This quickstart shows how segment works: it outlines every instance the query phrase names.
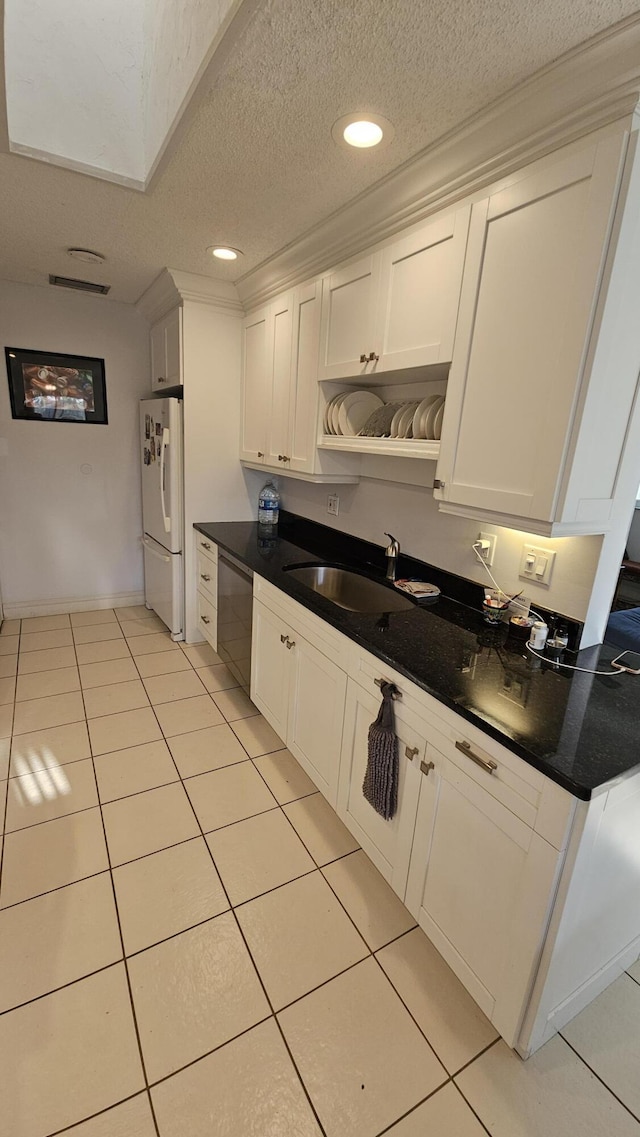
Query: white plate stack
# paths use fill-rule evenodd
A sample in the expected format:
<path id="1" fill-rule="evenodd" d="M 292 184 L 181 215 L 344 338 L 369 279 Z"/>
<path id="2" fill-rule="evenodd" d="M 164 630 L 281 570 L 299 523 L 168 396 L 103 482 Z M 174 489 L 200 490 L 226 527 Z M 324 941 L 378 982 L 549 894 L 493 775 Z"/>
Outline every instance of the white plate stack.
<path id="1" fill-rule="evenodd" d="M 386 403 L 372 391 L 356 390 L 341 393 L 333 397 L 325 407 L 323 429 L 325 435 L 352 437 L 356 436 L 374 438 L 440 440 L 445 398 L 441 395 L 431 395 L 421 400 Z"/>

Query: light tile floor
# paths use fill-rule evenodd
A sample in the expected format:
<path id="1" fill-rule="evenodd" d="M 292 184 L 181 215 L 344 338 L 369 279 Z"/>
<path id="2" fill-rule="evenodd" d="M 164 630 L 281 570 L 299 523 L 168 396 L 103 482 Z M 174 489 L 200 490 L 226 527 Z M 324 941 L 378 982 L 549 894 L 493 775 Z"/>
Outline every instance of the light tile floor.
<path id="1" fill-rule="evenodd" d="M 0 913 L 0 1137 L 223 1137 L 483 1137 L 640 1137 L 640 965 L 636 965 L 525 1064 L 508 1049 L 282 743 L 207 645 L 179 647 L 146 609 L 138 607 L 5 622 L 0 635 Z"/>

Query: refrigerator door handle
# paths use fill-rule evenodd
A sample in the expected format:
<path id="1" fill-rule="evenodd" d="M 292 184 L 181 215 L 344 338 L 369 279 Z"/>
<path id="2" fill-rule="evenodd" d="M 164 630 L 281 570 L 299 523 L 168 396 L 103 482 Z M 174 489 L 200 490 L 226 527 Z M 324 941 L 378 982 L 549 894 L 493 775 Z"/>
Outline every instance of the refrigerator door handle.
<path id="1" fill-rule="evenodd" d="M 169 444 L 170 436 L 170 431 L 166 426 L 163 430 L 161 445 L 160 472 L 161 505 L 165 532 L 170 534 L 171 528 L 171 518 L 166 514 L 165 491 L 165 453 Z"/>
<path id="2" fill-rule="evenodd" d="M 159 553 L 151 541 L 146 538 L 143 538 L 143 544 L 150 554 L 162 561 L 168 563 L 171 561 L 171 557 L 165 554 Z"/>

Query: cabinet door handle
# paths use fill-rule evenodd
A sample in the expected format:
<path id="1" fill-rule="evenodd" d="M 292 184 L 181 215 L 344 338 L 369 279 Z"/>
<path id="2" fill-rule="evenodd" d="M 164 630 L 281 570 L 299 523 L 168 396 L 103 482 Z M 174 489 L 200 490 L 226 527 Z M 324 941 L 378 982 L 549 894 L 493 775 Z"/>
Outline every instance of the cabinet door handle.
<path id="1" fill-rule="evenodd" d="M 202 574 L 201 572 L 200 576 L 203 581 L 208 582 L 209 582 L 211 578 L 209 574 Z"/>
<path id="2" fill-rule="evenodd" d="M 405 755 L 407 759 L 411 760 L 417 755 L 419 751 L 419 747 L 409 747 L 408 744 L 405 748 Z"/>
<path id="3" fill-rule="evenodd" d="M 201 547 L 209 551 L 211 550 L 211 544 L 207 542 L 201 541 L 200 543 Z"/>
<path id="4" fill-rule="evenodd" d="M 278 457 L 281 461 L 285 462 L 289 462 L 291 457 L 283 455 L 279 455 Z"/>
<path id="5" fill-rule="evenodd" d="M 440 479 L 435 479 L 433 483 L 433 488 L 436 489 L 444 489 L 445 487 L 445 482 Z"/>
<path id="6" fill-rule="evenodd" d="M 360 356 L 360 362 L 362 363 L 366 363 L 367 361 L 367 355 L 363 352 Z"/>
<path id="7" fill-rule="evenodd" d="M 285 634 L 281 634 L 280 637 L 281 643 L 283 643 L 283 644 L 287 642 L 288 638 Z"/>
<path id="8" fill-rule="evenodd" d="M 402 692 L 396 687 L 392 684 L 393 689 L 391 693 L 391 696 L 394 701 L 402 699 Z M 381 678 L 375 678 L 374 681 L 375 685 L 382 689 L 383 683 L 388 681 Z"/>
<path id="9" fill-rule="evenodd" d="M 165 382 L 165 378 L 161 376 L 158 376 L 156 380 L 157 384 L 161 384 Z"/>
<path id="10" fill-rule="evenodd" d="M 258 451 L 257 453 L 257 457 L 259 458 L 264 457 L 264 452 Z"/>
<path id="11" fill-rule="evenodd" d="M 203 615 L 201 617 L 202 622 L 208 625 L 210 623 L 210 619 L 207 616 Z"/>
<path id="12" fill-rule="evenodd" d="M 498 767 L 496 762 L 490 759 L 486 759 L 473 752 L 469 742 L 465 741 L 456 741 L 454 746 L 488 773 L 492 775 Z"/>
<path id="13" fill-rule="evenodd" d="M 287 636 L 286 645 L 287 649 L 290 650 L 294 647 L 295 647 L 295 641 L 291 641 Z"/>
<path id="14" fill-rule="evenodd" d="M 379 361 L 379 355 L 374 352 L 370 352 L 367 361 L 370 362 L 375 362 Z"/>
<path id="15" fill-rule="evenodd" d="M 423 774 L 427 776 L 431 770 L 435 769 L 434 762 L 427 762 L 421 761 L 420 765 L 420 769 Z"/>

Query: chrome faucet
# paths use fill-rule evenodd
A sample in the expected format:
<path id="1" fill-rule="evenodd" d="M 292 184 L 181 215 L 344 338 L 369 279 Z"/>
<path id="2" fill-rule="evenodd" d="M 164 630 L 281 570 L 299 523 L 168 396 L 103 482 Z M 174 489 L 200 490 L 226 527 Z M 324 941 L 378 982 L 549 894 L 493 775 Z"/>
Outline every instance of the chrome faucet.
<path id="1" fill-rule="evenodd" d="M 385 551 L 385 555 L 387 560 L 386 579 L 390 581 L 396 581 L 397 560 L 400 552 L 400 545 L 397 539 L 385 531 L 385 535 L 391 540 Z"/>

